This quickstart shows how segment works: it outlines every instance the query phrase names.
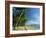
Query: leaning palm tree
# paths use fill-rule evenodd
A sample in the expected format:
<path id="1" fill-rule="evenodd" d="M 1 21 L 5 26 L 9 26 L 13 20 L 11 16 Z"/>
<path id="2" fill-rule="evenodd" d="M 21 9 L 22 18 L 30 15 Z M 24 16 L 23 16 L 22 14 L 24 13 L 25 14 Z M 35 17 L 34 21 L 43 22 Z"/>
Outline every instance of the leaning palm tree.
<path id="1" fill-rule="evenodd" d="M 15 22 L 13 21 L 15 25 L 16 28 L 17 26 L 16 30 L 17 28 L 18 30 L 18 26 L 25 26 L 25 30 L 26 28 L 25 23 L 27 19 L 25 17 L 25 8 L 16 8 L 15 12 L 16 10 L 15 14 L 16 12 L 16 16 L 14 17 L 16 17 L 16 21 Z M 17 19 L 17 17 L 18 17 L 18 18 Z"/>

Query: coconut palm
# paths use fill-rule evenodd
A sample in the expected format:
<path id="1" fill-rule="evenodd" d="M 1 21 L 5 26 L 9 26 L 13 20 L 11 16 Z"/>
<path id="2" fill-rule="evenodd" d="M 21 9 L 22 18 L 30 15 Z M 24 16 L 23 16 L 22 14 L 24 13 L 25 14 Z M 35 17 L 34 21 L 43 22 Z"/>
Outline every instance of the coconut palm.
<path id="1" fill-rule="evenodd" d="M 26 28 L 25 23 L 27 19 L 25 17 L 25 8 L 16 8 L 15 13 L 16 13 L 14 17 L 14 13 L 13 16 L 13 26 L 16 27 L 21 26 L 25 26 L 25 30 Z M 16 29 L 18 29 L 17 27 Z"/>

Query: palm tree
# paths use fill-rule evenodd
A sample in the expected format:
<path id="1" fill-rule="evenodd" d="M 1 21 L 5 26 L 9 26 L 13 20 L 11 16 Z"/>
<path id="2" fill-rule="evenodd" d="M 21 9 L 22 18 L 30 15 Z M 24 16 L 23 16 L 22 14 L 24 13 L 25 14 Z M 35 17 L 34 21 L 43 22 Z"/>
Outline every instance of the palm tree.
<path id="1" fill-rule="evenodd" d="M 14 27 L 23 26 L 25 26 L 25 30 L 26 28 L 25 23 L 27 19 L 25 17 L 25 8 L 16 8 L 15 12 L 16 10 L 15 14 L 16 12 L 16 15 L 13 19 L 15 20 L 13 22 L 14 24 L 13 23 Z M 17 27 L 17 29 L 18 29 L 18 28 Z"/>

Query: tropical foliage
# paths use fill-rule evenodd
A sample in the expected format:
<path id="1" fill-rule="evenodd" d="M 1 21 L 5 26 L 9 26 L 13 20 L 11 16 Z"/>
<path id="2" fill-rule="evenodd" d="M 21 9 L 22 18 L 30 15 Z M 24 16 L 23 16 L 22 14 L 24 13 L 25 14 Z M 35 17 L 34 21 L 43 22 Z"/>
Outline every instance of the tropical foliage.
<path id="1" fill-rule="evenodd" d="M 24 26 L 25 28 L 25 23 L 27 19 L 26 20 L 25 13 L 25 8 L 16 8 L 16 10 L 15 9 L 12 9 L 16 11 L 14 13 L 13 16 L 13 25 L 14 29 L 18 29 L 18 27 L 20 27 Z"/>

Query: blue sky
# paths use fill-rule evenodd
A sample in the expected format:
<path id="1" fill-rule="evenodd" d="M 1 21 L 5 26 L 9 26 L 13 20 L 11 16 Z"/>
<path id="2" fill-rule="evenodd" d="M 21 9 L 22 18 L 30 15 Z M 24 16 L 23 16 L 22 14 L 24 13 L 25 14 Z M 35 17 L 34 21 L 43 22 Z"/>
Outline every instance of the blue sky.
<path id="1" fill-rule="evenodd" d="M 28 20 L 25 25 L 37 24 L 41 23 L 40 22 L 40 9 L 38 8 L 30 8 L 26 9 L 25 13 L 26 11 L 26 15 L 25 15 Z"/>
<path id="2" fill-rule="evenodd" d="M 27 23 L 26 21 L 25 25 L 37 24 L 41 23 L 40 22 L 40 9 L 38 8 L 26 8 L 25 11 L 25 16 L 27 19 Z M 14 16 L 16 14 L 15 11 L 16 13 L 16 8 L 14 6 L 13 12 Z"/>

